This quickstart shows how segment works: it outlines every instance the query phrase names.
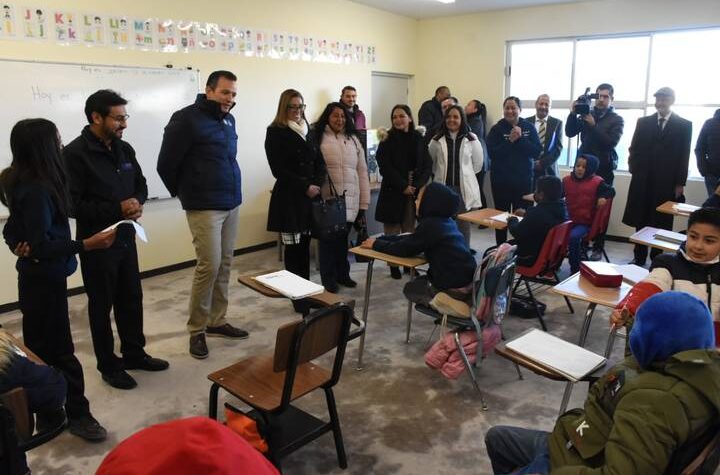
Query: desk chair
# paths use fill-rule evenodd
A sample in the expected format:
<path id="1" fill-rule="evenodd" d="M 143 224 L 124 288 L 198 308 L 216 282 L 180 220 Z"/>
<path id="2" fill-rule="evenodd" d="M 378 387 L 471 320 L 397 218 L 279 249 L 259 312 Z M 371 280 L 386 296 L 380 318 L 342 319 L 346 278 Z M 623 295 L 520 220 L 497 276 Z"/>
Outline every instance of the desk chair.
<path id="1" fill-rule="evenodd" d="M 483 330 L 497 325 L 502 336 L 502 322 L 508 311 L 512 293 L 512 287 L 515 271 L 515 247 L 508 244 L 502 244 L 495 253 L 491 254 L 478 264 L 472 284 L 472 305 L 470 306 L 445 294 L 435 299 L 431 303 L 441 300 L 450 301 L 452 305 L 446 308 L 436 304 L 435 308 L 419 304 L 415 306 L 417 311 L 434 318 L 436 324 L 430 339 L 439 325 L 451 327 L 456 348 L 461 357 L 467 373 L 480 398 L 483 411 L 488 409 L 482 392 L 478 384 L 475 369 L 483 354 Z M 466 331 L 476 331 L 478 345 L 475 362 L 471 364 L 460 340 L 460 334 Z"/>
<path id="2" fill-rule="evenodd" d="M 16 388 L 0 395 L 0 473 L 7 474 L 14 473 L 17 462 L 17 449 L 26 452 L 48 442 L 56 437 L 64 431 L 66 424 L 65 420 L 59 420 L 57 425 L 34 432 L 35 426 L 34 414 L 30 411 L 26 391 L 22 388 Z"/>
<path id="3" fill-rule="evenodd" d="M 533 294 L 530 283 L 536 283 L 542 286 L 553 286 L 559 283 L 558 271 L 567 254 L 570 232 L 572 225 L 572 221 L 566 221 L 551 228 L 546 237 L 537 259 L 530 267 L 518 265 L 515 270 L 518 275 L 513 291 L 514 295 L 521 283 L 525 284 L 527 295 L 535 310 L 543 331 L 548 331 L 537 301 Z M 568 298 L 564 296 L 565 301 L 571 313 L 575 312 Z"/>
<path id="4" fill-rule="evenodd" d="M 713 475 L 720 464 L 720 431 L 718 427 L 714 427 L 701 436 L 682 447 L 677 451 L 671 460 L 669 469 L 665 471 L 665 475 Z M 674 466 L 679 466 L 679 469 L 675 469 Z M 699 447 L 703 449 L 698 452 Z"/>
<path id="5" fill-rule="evenodd" d="M 583 247 L 585 254 L 590 242 L 594 241 L 597 237 L 606 233 L 608 227 L 611 214 L 613 198 L 609 198 L 604 205 L 597 208 L 589 231 L 582 241 Z M 600 249 L 606 262 L 610 262 L 605 249 L 605 241 L 603 238 Z M 584 256 L 587 260 L 587 255 Z"/>
<path id="6" fill-rule="evenodd" d="M 335 400 L 332 388 L 339 380 L 347 341 L 360 335 L 364 330 L 361 322 L 354 318 L 352 309 L 343 303 L 315 311 L 298 321 L 285 324 L 278 329 L 274 354 L 253 356 L 208 375 L 212 384 L 209 397 L 209 417 L 217 419 L 218 394 L 220 387 L 254 409 L 247 415 L 262 421 L 267 429 L 266 437 L 269 447 L 268 457 L 280 470 L 280 462 L 282 458 L 329 431 L 333 432 L 339 466 L 344 469 L 347 463 Z M 330 421 L 326 422 L 291 405 L 293 401 L 319 388 L 324 389 Z M 334 349 L 335 353 L 331 369 L 310 362 Z M 360 329 L 350 334 L 351 322 L 359 325 Z"/>

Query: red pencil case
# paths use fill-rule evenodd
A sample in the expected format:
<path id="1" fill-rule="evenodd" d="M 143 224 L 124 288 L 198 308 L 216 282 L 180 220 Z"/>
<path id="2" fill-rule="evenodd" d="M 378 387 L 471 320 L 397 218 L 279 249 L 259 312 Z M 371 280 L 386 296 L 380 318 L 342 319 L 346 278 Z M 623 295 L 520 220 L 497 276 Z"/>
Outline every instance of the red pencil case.
<path id="1" fill-rule="evenodd" d="M 580 267 L 580 274 L 594 285 L 598 287 L 621 287 L 623 275 L 617 271 L 611 264 L 602 262 L 581 262 Z"/>

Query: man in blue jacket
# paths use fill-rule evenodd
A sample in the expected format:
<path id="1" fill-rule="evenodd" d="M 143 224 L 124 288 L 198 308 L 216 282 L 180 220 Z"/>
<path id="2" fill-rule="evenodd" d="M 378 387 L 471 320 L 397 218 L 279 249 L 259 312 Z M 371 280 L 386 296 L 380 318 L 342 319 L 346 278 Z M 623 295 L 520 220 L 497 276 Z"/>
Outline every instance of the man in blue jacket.
<path id="1" fill-rule="evenodd" d="M 241 175 L 237 159 L 237 136 L 234 117 L 229 113 L 235 104 L 237 77 L 229 71 L 215 71 L 208 77 L 205 94 L 198 94 L 196 102 L 174 113 L 165 129 L 157 166 L 158 172 L 171 195 L 179 197 L 192 234 L 197 260 L 190 298 L 188 328 L 190 335 L 190 355 L 201 360 L 209 355 L 204 335 L 240 339 L 248 338 L 248 333 L 227 323 L 225 318 L 228 304 L 228 288 L 230 269 L 238 227 L 239 207 L 241 203 Z"/>

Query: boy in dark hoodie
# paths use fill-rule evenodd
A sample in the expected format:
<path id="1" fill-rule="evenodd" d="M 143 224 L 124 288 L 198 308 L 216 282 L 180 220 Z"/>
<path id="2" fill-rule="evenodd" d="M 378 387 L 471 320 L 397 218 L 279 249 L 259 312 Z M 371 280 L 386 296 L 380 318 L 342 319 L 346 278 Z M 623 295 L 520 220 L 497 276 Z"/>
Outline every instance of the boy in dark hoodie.
<path id="1" fill-rule="evenodd" d="M 453 218 L 457 213 L 460 203 L 460 196 L 444 184 L 434 182 L 420 189 L 416 202 L 416 210 L 418 225 L 414 233 L 404 235 L 382 236 L 376 239 L 371 237 L 362 243 L 362 247 L 397 256 L 408 257 L 424 253 L 429 265 L 427 276 L 418 277 L 404 286 L 404 294 L 412 302 L 427 305 L 437 292 L 465 287 L 471 283 L 475 272 L 476 263 L 468 247 Z"/>
<path id="2" fill-rule="evenodd" d="M 537 205 L 522 213 L 522 220 L 517 216 L 511 216 L 508 220 L 508 229 L 514 238 L 514 242 L 517 246 L 517 264 L 523 266 L 532 266 L 540 253 L 546 236 L 551 228 L 567 220 L 567 212 L 565 204 L 562 198 L 562 183 L 558 177 L 549 175 L 538 178 L 534 195 L 534 199 Z M 515 214 L 521 215 L 520 209 Z"/>
<path id="3" fill-rule="evenodd" d="M 493 427 L 486 433 L 485 442 L 495 474 L 607 474 L 640 475 L 678 473 L 698 454 L 717 431 L 718 412 L 720 408 L 720 356 L 716 350 L 711 316 L 703 301 L 684 292 L 670 291 L 653 296 L 639 308 L 635 326 L 628 337 L 632 354 L 611 369 L 590 388 L 583 407 L 567 411 L 558 418 L 552 432 L 502 426 Z"/>
<path id="4" fill-rule="evenodd" d="M 568 252 L 568 258 L 572 274 L 579 271 L 581 252 L 581 241 L 589 233 L 597 208 L 604 205 L 608 198 L 614 197 L 616 191 L 595 173 L 599 165 L 598 157 L 590 154 L 582 154 L 576 158 L 574 168 L 570 175 L 563 178 L 563 185 L 569 217 L 574 223 L 571 231 Z"/>

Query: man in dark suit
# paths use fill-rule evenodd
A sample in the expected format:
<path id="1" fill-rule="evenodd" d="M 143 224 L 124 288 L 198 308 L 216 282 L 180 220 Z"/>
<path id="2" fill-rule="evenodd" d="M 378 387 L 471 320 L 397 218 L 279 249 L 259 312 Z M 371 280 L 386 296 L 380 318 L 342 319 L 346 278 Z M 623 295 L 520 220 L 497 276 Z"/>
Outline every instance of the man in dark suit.
<path id="1" fill-rule="evenodd" d="M 691 122 L 678 116 L 669 109 L 675 101 L 674 91 L 668 87 L 662 87 L 654 94 L 656 114 L 638 119 L 631 144 L 628 162 L 631 179 L 625 211 L 622 222 L 639 230 L 646 225 L 664 229 L 672 229 L 673 215 L 660 214 L 655 210 L 657 206 L 668 200 L 676 200 L 682 196 L 687 177 L 690 151 L 692 128 Z M 635 245 L 633 264 L 644 266 L 649 251 L 646 246 Z M 662 251 L 653 248 L 651 255 L 651 259 Z"/>
<path id="2" fill-rule="evenodd" d="M 535 183 L 538 177 L 548 175 L 557 176 L 558 172 L 556 163 L 563 147 L 563 125 L 562 121 L 548 115 L 551 107 L 551 98 L 546 94 L 541 94 L 535 102 L 536 114 L 525 119 L 534 124 L 543 148 L 541 154 L 534 162 L 534 179 L 533 183 Z"/>

